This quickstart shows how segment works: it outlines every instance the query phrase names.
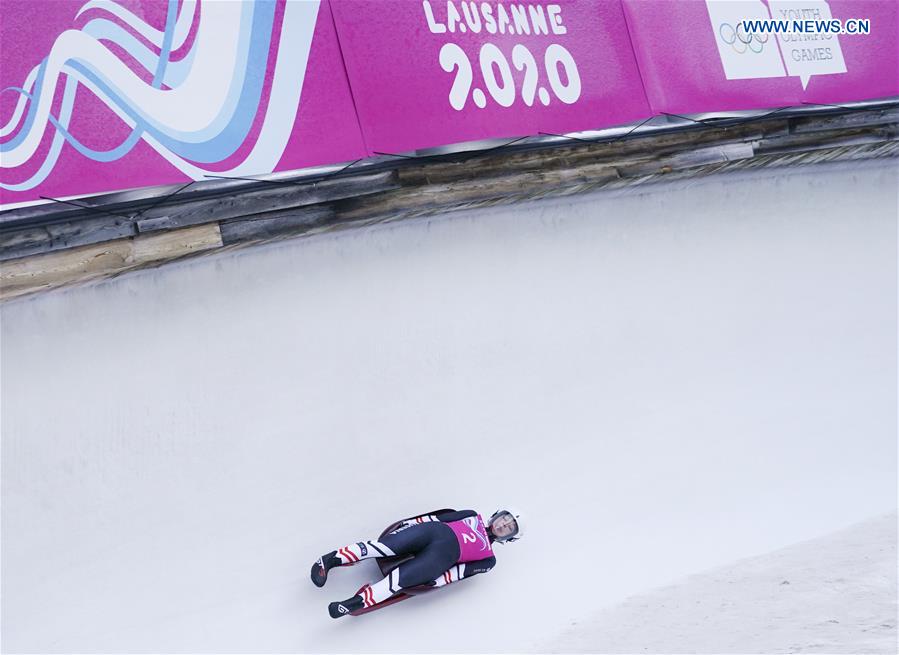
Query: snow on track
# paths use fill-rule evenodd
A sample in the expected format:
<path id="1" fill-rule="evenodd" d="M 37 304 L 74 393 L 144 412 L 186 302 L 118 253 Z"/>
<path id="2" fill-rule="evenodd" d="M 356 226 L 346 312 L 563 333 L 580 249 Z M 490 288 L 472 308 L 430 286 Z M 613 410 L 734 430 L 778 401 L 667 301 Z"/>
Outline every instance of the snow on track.
<path id="1" fill-rule="evenodd" d="M 554 637 L 580 618 L 680 577 L 831 532 L 896 507 L 897 167 L 895 162 L 744 173 L 622 194 L 589 195 L 324 235 L 174 265 L 2 306 L 2 648 L 8 652 L 370 652 L 523 651 Z M 494 572 L 369 616 L 332 621 L 326 602 L 347 597 L 376 570 L 372 562 L 334 572 L 324 590 L 307 580 L 311 561 L 330 548 L 374 535 L 395 518 L 443 506 L 475 507 L 485 512 L 510 503 L 528 512 L 527 537 L 499 550 Z"/>
<path id="2" fill-rule="evenodd" d="M 679 583 L 631 598 L 584 621 L 576 621 L 565 633 L 545 642 L 537 652 L 770 653 L 897 653 L 897 514 L 893 512 L 828 535 L 690 577 Z"/>

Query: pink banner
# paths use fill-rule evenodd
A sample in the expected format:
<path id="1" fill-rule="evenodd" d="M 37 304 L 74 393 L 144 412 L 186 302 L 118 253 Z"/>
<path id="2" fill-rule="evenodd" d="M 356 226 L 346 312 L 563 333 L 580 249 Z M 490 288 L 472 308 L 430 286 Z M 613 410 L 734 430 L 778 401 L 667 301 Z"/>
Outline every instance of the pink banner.
<path id="1" fill-rule="evenodd" d="M 850 18 L 868 18 L 871 22 L 871 33 L 866 35 L 847 35 L 837 37 L 846 72 L 842 74 L 822 74 L 812 76 L 803 95 L 803 102 L 828 104 L 886 98 L 899 95 L 899 3 L 894 0 L 828 0 L 833 17 L 844 21 Z M 803 53 L 800 44 L 782 48 L 785 58 L 794 61 L 800 60 Z M 784 8 L 777 8 L 778 17 L 783 14 Z M 774 0 L 768 0 L 773 9 Z"/>
<path id="2" fill-rule="evenodd" d="M 94 193 L 203 179 L 210 175 L 243 177 L 355 159 L 365 153 L 327 1 L 200 2 L 193 0 L 121 0 L 117 2 L 3 0 L 0 114 L 0 200 L 4 204 L 50 197 Z"/>
<path id="3" fill-rule="evenodd" d="M 631 35 L 652 111 L 678 114 L 798 106 L 804 102 L 825 104 L 883 98 L 899 94 L 898 5 L 892 0 L 694 0 L 679 2 L 660 0 L 623 0 Z M 870 20 L 871 34 L 748 34 L 740 28 L 743 20 L 829 21 L 836 18 L 844 22 L 853 17 Z"/>
<path id="4" fill-rule="evenodd" d="M 663 112 L 679 114 L 861 101 L 899 96 L 899 2 L 892 0 L 486 0 L 256 0 L 3 0 L 0 34 L 0 204 L 8 204 L 205 179 L 209 176 L 244 177 L 349 161 L 377 153 L 398 153 L 474 140 L 572 132 L 629 123 Z M 741 20 L 835 20 L 867 20 L 870 34 L 747 34 Z"/>
<path id="5" fill-rule="evenodd" d="M 627 123 L 650 115 L 620 3 L 567 0 L 521 3 L 508 1 L 472 2 L 438 0 L 333 0 L 333 13 L 367 147 L 373 152 L 394 153 L 479 139 L 577 131 Z"/>

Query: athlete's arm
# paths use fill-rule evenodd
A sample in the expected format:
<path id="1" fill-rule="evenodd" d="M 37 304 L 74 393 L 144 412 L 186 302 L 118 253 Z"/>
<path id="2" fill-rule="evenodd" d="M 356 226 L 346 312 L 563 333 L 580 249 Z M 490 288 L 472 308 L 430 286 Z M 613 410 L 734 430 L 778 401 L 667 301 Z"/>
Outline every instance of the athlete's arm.
<path id="1" fill-rule="evenodd" d="M 433 586 L 441 587 L 471 576 L 490 571 L 495 566 L 496 562 L 495 556 L 462 564 L 456 564 L 430 584 Z"/>
<path id="2" fill-rule="evenodd" d="M 408 525 L 420 523 L 440 521 L 441 522 L 448 522 L 461 520 L 470 517 L 477 516 L 476 512 L 472 510 L 468 510 L 456 511 L 452 510 L 442 512 L 435 514 L 429 514 L 405 520 L 402 525 Z"/>
<path id="3" fill-rule="evenodd" d="M 477 517 L 477 512 L 470 510 L 461 510 L 459 511 L 453 511 L 443 512 L 436 515 L 436 519 L 442 522 L 449 522 L 461 520 L 465 518 L 473 517 Z"/>
<path id="4" fill-rule="evenodd" d="M 439 521 L 436 515 L 430 514 L 404 520 L 401 525 L 405 526 L 429 522 L 435 522 Z"/>

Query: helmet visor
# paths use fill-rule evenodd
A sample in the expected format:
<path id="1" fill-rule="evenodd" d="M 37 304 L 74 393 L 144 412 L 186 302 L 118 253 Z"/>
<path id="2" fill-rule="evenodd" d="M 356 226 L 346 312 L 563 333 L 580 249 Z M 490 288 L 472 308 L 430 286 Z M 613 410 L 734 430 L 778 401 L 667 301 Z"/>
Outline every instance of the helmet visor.
<path id="1" fill-rule="evenodd" d="M 507 511 L 503 510 L 491 517 L 490 524 L 491 532 L 498 541 L 505 541 L 514 538 L 518 533 L 519 529 L 516 521 L 513 515 Z"/>

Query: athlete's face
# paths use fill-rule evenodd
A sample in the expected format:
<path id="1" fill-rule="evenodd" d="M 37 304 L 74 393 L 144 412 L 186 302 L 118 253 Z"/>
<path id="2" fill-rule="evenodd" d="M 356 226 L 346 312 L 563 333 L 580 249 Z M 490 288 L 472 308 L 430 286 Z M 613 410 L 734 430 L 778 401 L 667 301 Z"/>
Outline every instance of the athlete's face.
<path id="1" fill-rule="evenodd" d="M 494 521 L 491 525 L 491 529 L 495 537 L 500 539 L 512 536 L 516 532 L 517 528 L 516 522 L 512 516 L 508 514 L 502 514 L 494 520 Z"/>

